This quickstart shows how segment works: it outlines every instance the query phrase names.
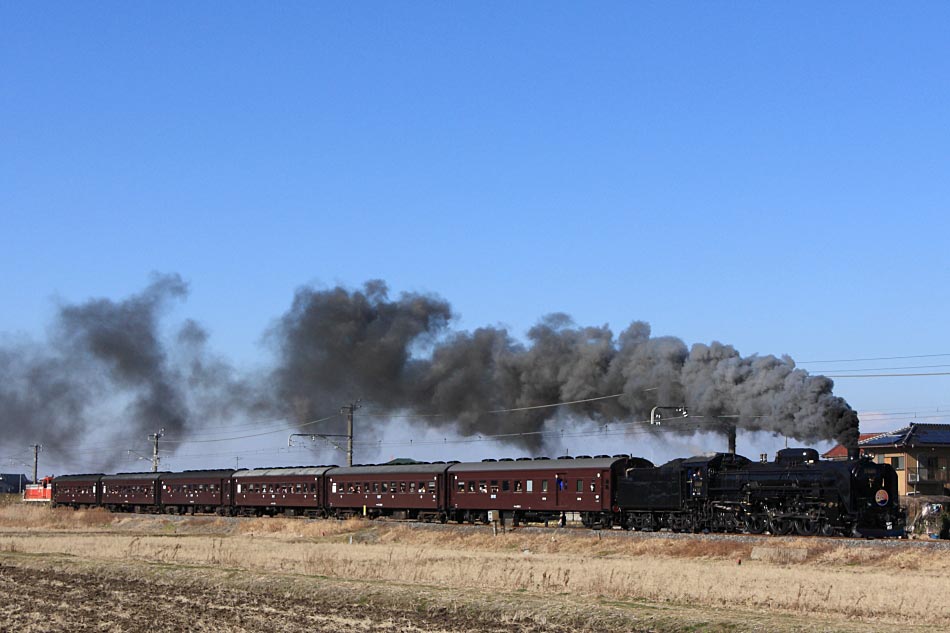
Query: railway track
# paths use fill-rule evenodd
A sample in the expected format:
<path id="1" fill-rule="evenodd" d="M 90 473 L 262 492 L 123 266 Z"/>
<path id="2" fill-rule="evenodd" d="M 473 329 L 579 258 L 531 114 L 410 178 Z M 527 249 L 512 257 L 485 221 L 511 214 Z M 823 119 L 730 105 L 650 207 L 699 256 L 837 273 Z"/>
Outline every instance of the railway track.
<path id="1" fill-rule="evenodd" d="M 835 536 L 831 537 L 790 535 L 786 536 L 760 535 L 741 533 L 690 533 L 666 531 L 627 531 L 617 528 L 599 530 L 583 527 L 579 521 L 570 521 L 566 527 L 545 527 L 538 525 L 522 525 L 517 527 L 486 524 L 431 523 L 383 518 L 361 521 L 366 527 L 379 526 L 397 526 L 417 530 L 477 534 L 512 535 L 523 534 L 607 540 L 617 539 L 671 541 L 730 542 L 779 547 L 786 545 L 801 546 L 805 544 L 836 546 L 879 548 L 913 548 L 940 551 L 950 550 L 950 542 L 931 539 L 884 538 L 874 539 Z M 160 521 L 202 527 L 212 520 L 219 525 L 237 525 L 243 522 L 255 521 L 284 520 L 312 524 L 333 523 L 335 519 L 316 519 L 273 517 L 230 517 L 211 514 L 184 515 L 134 514 L 116 513 L 114 517 L 133 518 L 143 522 Z M 110 531 L 107 525 L 102 531 Z"/>

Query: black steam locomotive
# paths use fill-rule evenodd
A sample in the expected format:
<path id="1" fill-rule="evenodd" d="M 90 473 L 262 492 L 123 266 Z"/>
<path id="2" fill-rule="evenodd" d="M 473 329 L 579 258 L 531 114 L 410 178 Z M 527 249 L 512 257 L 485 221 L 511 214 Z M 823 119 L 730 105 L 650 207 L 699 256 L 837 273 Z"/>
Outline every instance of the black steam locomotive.
<path id="1" fill-rule="evenodd" d="M 677 459 L 658 467 L 632 468 L 618 481 L 617 500 L 622 527 L 643 530 L 737 532 L 810 535 L 899 536 L 904 533 L 905 515 L 899 504 L 897 476 L 891 465 L 875 463 L 866 458 L 853 461 L 820 461 L 816 449 L 788 449 L 779 451 L 774 462 L 754 462 L 740 455 L 719 453 L 713 456 Z"/>

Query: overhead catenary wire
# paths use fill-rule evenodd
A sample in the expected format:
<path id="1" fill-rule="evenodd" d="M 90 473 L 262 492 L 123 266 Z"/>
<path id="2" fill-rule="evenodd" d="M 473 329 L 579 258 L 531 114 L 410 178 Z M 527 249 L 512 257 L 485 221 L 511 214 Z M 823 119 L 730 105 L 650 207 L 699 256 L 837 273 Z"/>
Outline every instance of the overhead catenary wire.
<path id="1" fill-rule="evenodd" d="M 319 419 L 299 424 L 287 425 L 258 433 L 245 434 L 241 435 L 206 439 L 185 439 L 163 438 L 162 442 L 166 444 L 188 444 L 225 442 L 264 436 L 294 430 L 299 430 L 306 427 L 325 422 L 338 417 L 343 417 L 339 414 L 334 414 Z M 538 409 L 559 407 L 622 397 L 622 393 L 603 396 L 523 407 L 490 410 L 474 413 L 479 414 L 498 414 Z M 89 447 L 73 452 L 75 454 L 84 453 L 88 454 L 105 453 L 128 449 L 115 444 L 111 445 L 101 445 L 100 449 L 96 450 Z M 443 417 L 448 414 L 398 414 L 392 415 L 378 413 L 369 415 L 376 417 L 405 418 L 426 417 Z"/>
<path id="2" fill-rule="evenodd" d="M 566 431 L 562 429 L 554 430 L 531 431 L 460 438 L 426 439 L 421 440 L 413 439 L 378 441 L 366 441 L 354 443 L 362 447 L 383 446 L 423 446 L 507 441 L 519 437 L 547 436 L 568 438 L 623 435 L 657 434 L 667 431 L 702 431 L 705 425 L 699 422 L 684 423 L 682 418 L 676 420 L 676 429 L 673 425 L 659 426 L 650 426 L 647 420 L 600 425 L 595 429 L 588 430 Z M 196 458 L 220 456 L 231 456 L 239 454 L 263 453 L 274 452 L 272 448 L 252 451 L 174 455 L 170 458 Z M 640 423 L 643 428 L 610 428 L 635 425 Z M 707 429 L 711 433 L 719 433 L 719 429 Z M 292 451 L 286 451 L 287 455 Z"/>
<path id="3" fill-rule="evenodd" d="M 481 411 L 471 412 L 475 415 L 508 413 L 539 409 L 559 407 L 618 398 L 624 395 L 623 393 L 614 394 L 583 399 L 538 405 Z M 446 417 L 450 414 L 438 413 L 420 413 L 400 414 L 378 413 L 361 413 L 360 417 L 385 417 L 390 419 L 399 418 L 417 418 L 440 417 Z"/>
<path id="4" fill-rule="evenodd" d="M 407 439 L 367 441 L 355 442 L 360 447 L 385 446 L 423 446 L 507 441 L 524 437 L 592 437 L 608 435 L 624 435 L 657 434 L 665 431 L 688 432 L 700 432 L 705 430 L 711 433 L 721 433 L 721 429 L 709 428 L 707 420 L 724 420 L 740 418 L 765 418 L 770 416 L 743 416 L 739 414 L 713 416 L 689 416 L 689 418 L 668 418 L 665 425 L 651 427 L 648 420 L 639 420 L 624 422 L 613 422 L 599 425 L 595 428 L 574 430 L 554 429 L 474 436 L 450 439 L 446 438 Z M 306 449 L 296 446 L 294 452 L 286 447 L 270 447 L 266 448 L 210 453 L 176 454 L 171 457 L 176 459 L 261 454 L 276 452 L 280 454 L 305 453 Z M 911 420 L 918 419 L 938 419 L 950 417 L 949 413 L 940 415 L 876 418 L 874 422 Z"/>
<path id="5" fill-rule="evenodd" d="M 611 435 L 634 435 L 642 433 L 654 434 L 666 431 L 693 433 L 708 430 L 714 434 L 722 431 L 716 428 L 707 429 L 704 415 L 691 415 L 688 419 L 670 420 L 665 426 L 648 428 L 646 419 L 623 422 L 615 421 L 589 428 L 568 431 L 550 429 L 451 439 L 415 439 L 356 442 L 361 447 L 442 445 L 447 444 L 466 444 L 478 442 L 509 442 L 521 437 L 533 436 L 571 438 Z M 208 439 L 168 439 L 169 443 L 181 445 L 217 443 L 266 436 L 290 430 L 296 430 L 338 418 L 339 413 L 300 424 L 284 425 L 266 431 Z M 621 397 L 622 393 L 590 398 L 529 406 L 482 411 L 481 414 L 501 414 L 586 403 Z M 269 454 L 275 451 L 279 456 L 292 453 L 286 449 L 262 448 L 248 451 L 226 451 L 218 453 L 169 454 L 169 458 L 178 460 L 217 457 L 232 457 L 236 455 Z M 876 423 L 907 420 L 950 417 L 950 412 L 946 415 L 922 416 L 912 411 L 905 411 L 913 407 L 901 407 L 899 413 L 874 412 L 867 414 Z M 396 418 L 443 417 L 447 414 L 404 414 L 400 412 L 375 412 L 361 416 Z M 120 450 L 125 453 L 126 448 L 117 445 L 94 450 L 84 447 L 78 451 L 71 451 L 73 458 L 68 461 L 76 464 L 75 455 L 81 453 L 89 455 L 106 454 Z M 769 417 L 764 415 L 751 416 L 736 414 L 713 416 L 722 420 L 741 418 L 747 419 Z M 915 413 L 911 418 L 897 417 L 901 413 Z M 642 429 L 631 428 L 642 424 Z"/>
<path id="6" fill-rule="evenodd" d="M 315 420 L 303 423 L 258 433 L 235 436 L 225 438 L 209 439 L 185 440 L 163 439 L 163 442 L 170 443 L 187 444 L 196 443 L 208 443 L 237 440 L 263 436 L 283 432 L 290 430 L 294 430 L 328 421 L 342 416 L 338 413 Z"/>
<path id="7" fill-rule="evenodd" d="M 914 411 L 896 411 L 891 413 L 883 412 L 870 412 L 860 416 L 876 423 L 893 421 L 894 422 L 917 419 L 939 419 L 950 417 L 950 413 L 924 416 Z M 487 436 L 483 439 L 473 438 L 462 438 L 458 440 L 448 440 L 453 443 L 457 442 L 462 443 L 474 441 L 499 441 L 506 438 L 513 439 L 521 435 L 534 435 L 546 433 L 556 436 L 563 431 L 538 431 L 503 434 L 496 436 Z M 447 440 L 396 440 L 382 442 L 378 441 L 356 442 L 361 446 L 412 445 L 443 444 Z M 70 452 L 74 455 L 103 455 L 118 451 L 127 451 L 124 447 L 117 445 L 93 449 L 85 448 Z M 300 427 L 294 426 L 268 431 L 263 433 L 221 438 L 215 441 L 233 440 L 270 435 L 283 430 L 296 429 Z M 769 417 L 764 415 L 752 416 L 736 414 L 714 416 L 718 419 L 755 418 Z M 646 423 L 646 421 L 614 422 L 607 423 L 613 426 L 629 426 Z M 571 432 L 572 436 L 595 435 L 601 432 L 597 428 L 589 431 Z M 197 440 L 179 440 L 175 442 L 183 445 L 209 442 Z M 314 424 L 332 419 L 337 416 L 333 415 L 304 424 Z M 244 452 L 227 451 L 222 453 L 202 455 L 232 455 Z M 688 417 L 694 421 L 704 419 L 704 416 L 692 415 Z M 686 430 L 680 423 L 679 430 Z M 541 406 L 557 406 L 563 403 Z M 259 449 L 268 452 L 275 449 Z M 940 407 L 930 407 L 938 411 Z M 173 454 L 176 458 L 181 456 Z M 18 457 L 23 460 L 23 455 Z M 902 414 L 907 414 L 905 418 Z"/>
<path id="8" fill-rule="evenodd" d="M 484 412 L 488 414 L 496 414 L 548 408 L 578 404 L 609 399 L 619 398 L 625 394 L 619 393 L 610 395 L 557 403 L 504 409 L 491 410 Z"/>

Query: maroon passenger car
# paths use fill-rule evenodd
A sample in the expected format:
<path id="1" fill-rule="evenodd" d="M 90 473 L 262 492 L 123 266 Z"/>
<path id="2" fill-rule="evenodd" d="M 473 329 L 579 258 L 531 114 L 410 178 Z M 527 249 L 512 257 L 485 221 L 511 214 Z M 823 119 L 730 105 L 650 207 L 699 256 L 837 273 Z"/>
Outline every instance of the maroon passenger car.
<path id="1" fill-rule="evenodd" d="M 121 473 L 113 475 L 106 475 L 101 478 L 101 504 L 111 511 L 158 511 L 160 507 L 159 486 L 159 479 L 170 473 L 159 473 L 147 472 L 145 473 Z"/>
<path id="2" fill-rule="evenodd" d="M 327 505 L 331 513 L 339 518 L 362 514 L 374 518 L 380 516 L 391 516 L 398 518 L 445 521 L 447 505 L 446 470 L 450 466 L 444 463 L 344 467 L 331 469 L 325 475 L 327 490 Z"/>
<path id="3" fill-rule="evenodd" d="M 85 474 L 81 475 L 70 475 L 55 477 L 52 482 L 51 501 L 52 508 L 63 504 L 74 508 L 94 506 L 99 506 L 101 492 L 100 481 L 104 474 Z"/>
<path id="4" fill-rule="evenodd" d="M 300 515 L 315 517 L 325 516 L 323 505 L 323 475 L 333 467 L 323 466 L 319 467 L 292 467 L 239 470 L 233 474 L 234 486 L 234 510 L 239 514 L 260 516 L 264 514 L 274 515 L 280 512 L 289 516 Z"/>
<path id="5" fill-rule="evenodd" d="M 616 485 L 617 477 L 622 476 L 630 463 L 647 462 L 638 458 L 616 457 L 578 458 L 544 459 L 454 464 L 449 471 L 451 517 L 458 521 L 488 521 L 490 511 L 503 521 L 510 518 L 516 526 L 519 522 L 558 520 L 564 512 L 579 512 L 584 526 L 606 528 L 613 525 L 616 512 L 611 503 L 613 489 Z"/>
<path id="6" fill-rule="evenodd" d="M 203 512 L 207 513 L 232 514 L 232 500 L 231 477 L 235 471 L 230 469 L 227 470 L 196 470 L 161 475 L 161 503 L 166 513 L 175 514 Z"/>

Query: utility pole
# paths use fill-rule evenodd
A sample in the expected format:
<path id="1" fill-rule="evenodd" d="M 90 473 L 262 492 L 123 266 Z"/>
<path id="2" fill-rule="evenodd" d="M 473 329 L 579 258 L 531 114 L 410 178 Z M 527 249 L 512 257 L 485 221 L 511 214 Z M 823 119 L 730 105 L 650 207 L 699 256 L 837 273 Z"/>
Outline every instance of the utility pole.
<path id="1" fill-rule="evenodd" d="M 42 448 L 42 446 L 38 444 L 34 444 L 32 447 L 34 451 L 33 472 L 32 480 L 35 485 L 37 480 L 38 466 L 38 456 L 39 452 Z"/>
<path id="2" fill-rule="evenodd" d="M 353 462 L 353 444 L 354 428 L 353 423 L 354 411 L 361 407 L 359 398 L 356 402 L 346 405 L 341 408 L 341 414 L 345 414 L 347 419 L 347 466 L 352 466 Z"/>
<path id="3" fill-rule="evenodd" d="M 149 440 L 153 441 L 152 468 L 152 472 L 158 472 L 158 468 L 160 460 L 159 453 L 159 440 L 164 434 L 164 427 L 156 433 L 148 435 Z"/>

